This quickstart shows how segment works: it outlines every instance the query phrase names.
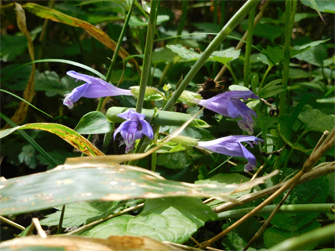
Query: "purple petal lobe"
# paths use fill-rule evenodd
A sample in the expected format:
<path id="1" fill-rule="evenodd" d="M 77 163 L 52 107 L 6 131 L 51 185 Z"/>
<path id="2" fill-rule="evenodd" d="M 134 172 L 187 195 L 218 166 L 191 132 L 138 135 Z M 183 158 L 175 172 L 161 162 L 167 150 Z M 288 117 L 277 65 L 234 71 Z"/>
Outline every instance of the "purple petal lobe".
<path id="1" fill-rule="evenodd" d="M 69 107 L 73 107 L 73 103 L 77 101 L 82 97 L 91 98 L 97 98 L 110 96 L 127 95 L 132 95 L 131 91 L 119 88 L 112 85 L 104 81 L 104 80 L 87 75 L 78 73 L 74 71 L 68 71 L 67 74 L 72 77 L 86 82 L 85 84 L 81 86 L 74 88 L 70 94 L 67 94 L 63 104 Z M 84 90 L 83 86 L 85 86 Z"/>

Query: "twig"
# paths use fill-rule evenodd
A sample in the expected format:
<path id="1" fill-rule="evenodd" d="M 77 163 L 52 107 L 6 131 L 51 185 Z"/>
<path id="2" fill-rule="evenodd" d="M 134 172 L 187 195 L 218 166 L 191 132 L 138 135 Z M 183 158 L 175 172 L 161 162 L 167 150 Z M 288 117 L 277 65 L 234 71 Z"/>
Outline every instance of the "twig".
<path id="1" fill-rule="evenodd" d="M 237 202 L 228 202 L 218 206 L 212 210 L 217 213 L 225 211 L 230 210 L 236 207 L 264 197 L 269 195 L 283 186 L 290 181 L 286 181 L 271 187 L 262 190 L 257 192 L 245 195 L 237 199 L 239 201 Z M 328 174 L 335 172 L 335 162 L 327 162 L 321 164 L 314 168 L 309 172 L 304 174 L 303 175 L 297 184 L 301 184 Z"/>
<path id="2" fill-rule="evenodd" d="M 41 225 L 38 218 L 34 218 L 33 217 L 32 222 L 36 229 L 38 234 L 41 238 L 46 238 L 47 236 L 45 232 L 41 226 Z"/>
<path id="3" fill-rule="evenodd" d="M 140 208 L 144 206 L 144 203 L 141 203 L 136 206 L 128 208 L 117 213 L 110 215 L 109 216 L 98 220 L 90 223 L 65 234 L 66 235 L 72 235 L 87 229 L 97 224 L 110 219 L 114 217 L 118 216 L 136 209 Z"/>
<path id="4" fill-rule="evenodd" d="M 8 224 L 17 228 L 21 230 L 25 230 L 25 227 L 21 226 L 21 225 L 10 220 L 2 216 L 0 216 L 0 220 Z"/>

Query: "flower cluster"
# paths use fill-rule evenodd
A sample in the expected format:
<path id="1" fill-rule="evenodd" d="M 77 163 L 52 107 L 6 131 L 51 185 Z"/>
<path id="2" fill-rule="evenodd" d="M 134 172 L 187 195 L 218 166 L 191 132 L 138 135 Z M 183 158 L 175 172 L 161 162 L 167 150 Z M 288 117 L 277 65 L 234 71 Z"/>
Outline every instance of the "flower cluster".
<path id="1" fill-rule="evenodd" d="M 125 112 L 118 115 L 117 116 L 122 118 L 126 120 L 120 125 L 114 133 L 114 138 L 115 140 L 116 135 L 120 132 L 123 139 L 124 139 L 126 146 L 126 153 L 127 153 L 133 148 L 135 140 L 139 139 L 144 135 L 151 139 L 153 138 L 153 131 L 151 125 L 145 120 L 145 116 L 142 114 L 136 112 L 131 109 L 129 109 L 129 110 Z"/>
<path id="2" fill-rule="evenodd" d="M 256 113 L 239 99 L 247 100 L 249 98 L 258 99 L 260 98 L 251 91 L 230 91 L 215 96 L 206 100 L 199 99 L 192 97 L 191 102 L 203 106 L 224 116 L 235 118 L 239 117 L 243 118 L 237 123 L 242 130 L 247 132 L 251 135 L 253 132 L 253 121 L 252 116 L 257 117 Z M 86 82 L 86 83 L 72 90 L 72 92 L 66 95 L 63 103 L 71 109 L 74 102 L 78 101 L 81 97 L 94 98 L 122 95 L 134 95 L 131 91 L 118 88 L 100 79 L 72 71 L 66 73 L 72 77 Z M 252 146 L 263 140 L 253 136 L 238 135 L 225 137 L 210 141 L 202 142 L 198 142 L 198 146 L 202 147 L 221 154 L 238 157 L 244 157 L 248 162 L 245 166 L 244 171 L 252 171 L 257 165 L 255 156 L 242 145 L 242 141 Z M 127 111 L 116 116 L 126 119 L 117 129 L 114 133 L 114 140 L 118 133 L 120 133 L 126 145 L 126 153 L 132 150 L 135 140 L 139 139 L 144 135 L 151 139 L 153 138 L 153 131 L 151 126 L 145 119 L 144 115 L 130 109 Z"/>

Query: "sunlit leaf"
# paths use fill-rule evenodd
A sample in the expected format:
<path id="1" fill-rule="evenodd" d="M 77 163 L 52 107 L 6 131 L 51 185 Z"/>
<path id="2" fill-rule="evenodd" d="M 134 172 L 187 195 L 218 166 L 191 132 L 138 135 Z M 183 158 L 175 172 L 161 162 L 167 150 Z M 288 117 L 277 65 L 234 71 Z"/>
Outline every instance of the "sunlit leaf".
<path id="1" fill-rule="evenodd" d="M 156 174 L 145 169 L 130 166 L 110 165 L 98 165 L 82 164 L 80 165 L 64 165 L 50 171 L 4 180 L 0 180 L 0 185 L 1 195 L 0 200 L 1 204 L 0 213 L 2 215 L 14 214 L 39 210 L 70 203 L 99 200 L 106 201 L 116 201 L 125 200 L 133 198 L 153 198 L 183 196 L 196 197 L 207 197 L 216 196 L 226 200 L 230 200 L 230 194 L 242 190 L 248 189 L 263 182 L 269 175 L 249 182 L 227 187 L 208 185 L 196 185 L 188 183 L 166 180 Z"/>
<path id="2" fill-rule="evenodd" d="M 335 1 L 333 0 L 301 0 L 301 2 L 305 5 L 314 9 L 318 12 L 318 13 L 321 18 L 321 14 L 320 11 L 322 12 L 331 13 L 335 14 Z"/>
<path id="3" fill-rule="evenodd" d="M 28 124 L 0 131 L 0 139 L 8 135 L 17 130 L 30 129 L 37 129 L 47 131 L 51 133 L 55 134 L 76 148 L 87 155 L 92 156 L 100 156 L 104 155 L 100 150 L 93 146 L 91 142 L 90 142 L 85 138 L 80 135 L 80 134 L 69 128 L 60 124 L 48 123 L 31 123 L 33 124 Z"/>
<path id="4" fill-rule="evenodd" d="M 84 115 L 78 123 L 74 130 L 79 133 L 82 134 L 98 134 L 107 133 L 113 130 L 113 127 L 104 114 L 98 111 L 94 111 L 88 113 Z"/>

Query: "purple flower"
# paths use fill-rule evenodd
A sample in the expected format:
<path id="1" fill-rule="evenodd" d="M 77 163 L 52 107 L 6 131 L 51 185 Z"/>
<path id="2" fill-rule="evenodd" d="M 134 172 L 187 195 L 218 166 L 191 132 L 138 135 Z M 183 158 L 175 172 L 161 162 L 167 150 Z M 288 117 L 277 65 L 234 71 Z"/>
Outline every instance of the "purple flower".
<path id="1" fill-rule="evenodd" d="M 204 106 L 208 109 L 218 113 L 224 116 L 233 118 L 242 117 L 242 120 L 238 121 L 239 127 L 244 131 L 248 132 L 250 136 L 253 132 L 253 124 L 252 115 L 257 116 L 255 112 L 244 104 L 240 99 L 241 97 L 245 102 L 250 98 L 258 99 L 260 98 L 251 91 L 230 91 L 215 96 L 209 99 L 205 100 L 198 99 L 194 99 L 193 102 L 199 105 Z"/>
<path id="2" fill-rule="evenodd" d="M 153 131 L 151 125 L 145 120 L 145 116 L 130 109 L 129 110 L 125 112 L 118 115 L 116 115 L 126 120 L 120 125 L 114 133 L 114 139 L 115 141 L 115 136 L 120 132 L 122 137 L 125 141 L 126 147 L 126 153 L 128 153 L 133 147 L 135 140 L 140 139 L 143 135 L 143 134 L 150 138 L 151 140 L 153 137 Z"/>
<path id="3" fill-rule="evenodd" d="M 253 148 L 253 144 L 258 144 L 257 140 L 263 142 L 263 140 L 253 136 L 236 135 L 238 136 L 231 136 L 220 138 L 215 140 L 209 141 L 198 142 L 198 146 L 205 148 L 214 152 L 219 153 L 230 156 L 239 157 L 245 157 L 248 161 L 244 168 L 245 172 L 253 170 L 256 166 L 256 159 L 254 155 L 242 145 L 241 141 L 247 143 Z"/>
<path id="4" fill-rule="evenodd" d="M 110 96 L 127 95 L 132 95 L 131 91 L 119 88 L 112 85 L 101 79 L 97 78 L 87 75 L 78 73 L 74 71 L 68 71 L 67 74 L 68 75 L 79 80 L 85 81 L 86 83 L 80 86 L 73 89 L 71 93 L 65 95 L 65 98 L 63 102 L 64 105 L 68 106 L 69 110 L 73 108 L 73 103 L 77 101 L 82 97 L 91 98 L 97 98 Z"/>

